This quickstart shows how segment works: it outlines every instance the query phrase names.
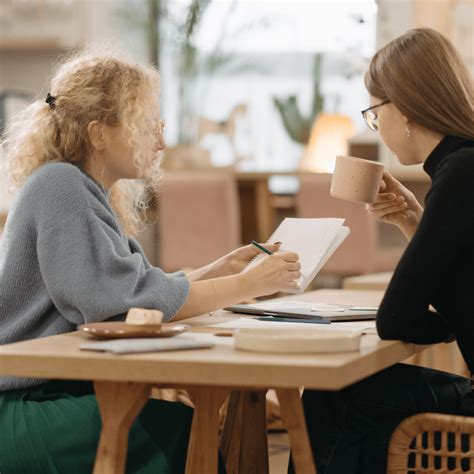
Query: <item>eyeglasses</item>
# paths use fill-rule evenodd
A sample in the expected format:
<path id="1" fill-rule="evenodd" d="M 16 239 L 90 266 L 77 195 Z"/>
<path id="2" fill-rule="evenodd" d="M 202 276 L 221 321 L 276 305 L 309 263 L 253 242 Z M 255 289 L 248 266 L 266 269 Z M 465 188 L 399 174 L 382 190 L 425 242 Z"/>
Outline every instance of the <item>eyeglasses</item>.
<path id="1" fill-rule="evenodd" d="M 367 125 L 371 130 L 376 131 L 378 130 L 378 118 L 373 111 L 376 108 L 389 103 L 392 101 L 388 100 L 388 99 L 378 104 L 372 106 L 366 109 L 361 111 L 361 113 Z"/>

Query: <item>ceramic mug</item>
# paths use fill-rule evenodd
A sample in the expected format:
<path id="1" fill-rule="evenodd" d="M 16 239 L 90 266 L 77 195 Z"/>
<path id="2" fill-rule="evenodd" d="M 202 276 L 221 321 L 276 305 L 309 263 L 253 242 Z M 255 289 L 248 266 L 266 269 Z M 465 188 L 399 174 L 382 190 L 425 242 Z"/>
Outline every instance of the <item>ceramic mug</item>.
<path id="1" fill-rule="evenodd" d="M 370 203 L 374 202 L 379 191 L 383 175 L 384 165 L 380 163 L 359 158 L 339 155 L 336 159 L 336 164 L 331 183 L 330 193 L 333 197 L 355 202 Z"/>

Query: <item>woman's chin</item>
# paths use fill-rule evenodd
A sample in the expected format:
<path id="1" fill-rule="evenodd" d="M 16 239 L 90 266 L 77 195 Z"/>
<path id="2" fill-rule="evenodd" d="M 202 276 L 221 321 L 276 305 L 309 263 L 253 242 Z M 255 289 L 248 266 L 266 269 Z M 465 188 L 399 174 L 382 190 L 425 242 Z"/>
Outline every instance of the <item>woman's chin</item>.
<path id="1" fill-rule="evenodd" d="M 400 164 L 406 166 L 411 166 L 419 163 L 414 158 L 401 154 L 396 154 L 398 153 L 392 151 L 392 156 L 394 156 Z"/>

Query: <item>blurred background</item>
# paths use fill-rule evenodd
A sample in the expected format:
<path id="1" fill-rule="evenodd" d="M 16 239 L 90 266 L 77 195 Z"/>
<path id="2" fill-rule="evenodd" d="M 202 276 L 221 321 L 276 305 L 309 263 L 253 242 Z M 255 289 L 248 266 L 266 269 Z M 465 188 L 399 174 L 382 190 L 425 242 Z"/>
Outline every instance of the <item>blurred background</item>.
<path id="1" fill-rule="evenodd" d="M 167 172 L 146 229 L 138 236 L 151 262 L 170 271 L 185 267 L 197 267 L 254 238 L 264 242 L 284 217 L 345 217 L 353 233 L 326 266 L 320 285 L 339 286 L 343 277 L 392 270 L 406 243 L 396 230 L 367 218 L 363 206 L 332 199 L 328 191 L 336 154 L 345 153 L 385 163 L 422 200 L 430 184 L 419 167 L 402 168 L 380 143 L 377 134 L 367 129 L 359 111 L 369 106 L 362 78 L 370 59 L 377 49 L 412 27 L 428 26 L 439 30 L 455 43 L 472 73 L 474 66 L 473 40 L 474 4 L 472 0 L 85 0 L 0 0 L 0 134 L 10 118 L 36 96 L 45 97 L 56 62 L 65 54 L 88 43 L 107 42 L 117 46 L 140 63 L 154 63 L 161 73 L 162 116 L 166 121 L 165 137 L 168 145 L 163 164 Z M 3 175 L 0 182 L 0 227 L 5 223 L 11 198 Z"/>
<path id="2" fill-rule="evenodd" d="M 310 289 L 326 287 L 384 290 L 407 243 L 397 229 L 375 221 L 365 212 L 365 206 L 331 198 L 329 190 L 336 154 L 347 154 L 381 162 L 422 201 L 431 183 L 420 167 L 402 167 L 363 121 L 360 112 L 370 105 L 363 78 L 371 56 L 381 47 L 410 28 L 428 26 L 440 31 L 456 45 L 472 74 L 474 70 L 474 0 L 0 0 L 0 136 L 9 120 L 35 97 L 45 98 L 56 63 L 67 53 L 90 43 L 107 43 L 125 52 L 137 62 L 154 64 L 161 73 L 161 114 L 166 123 L 165 175 L 148 216 L 147 227 L 137 236 L 151 262 L 167 271 L 199 267 L 251 240 L 266 241 L 284 217 L 344 217 L 352 232 L 320 273 Z M 414 363 L 465 375 L 466 367 L 454 343 L 426 351 Z M 285 433 L 275 433 L 269 440 L 271 474 L 287 473 L 289 443 Z M 5 175 L 0 173 L 0 238 L 13 197 L 9 190 Z M 269 431 L 284 428 L 275 403 L 268 405 L 267 416 Z"/>

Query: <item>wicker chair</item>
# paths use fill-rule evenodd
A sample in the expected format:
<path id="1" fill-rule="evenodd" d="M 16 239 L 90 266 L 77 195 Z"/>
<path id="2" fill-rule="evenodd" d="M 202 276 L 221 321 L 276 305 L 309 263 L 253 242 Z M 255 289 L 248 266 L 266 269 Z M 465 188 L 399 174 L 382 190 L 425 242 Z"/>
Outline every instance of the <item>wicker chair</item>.
<path id="1" fill-rule="evenodd" d="M 405 419 L 396 429 L 392 435 L 389 447 L 387 473 L 392 474 L 451 473 L 474 473 L 474 417 L 468 417 L 429 413 L 423 413 Z"/>

